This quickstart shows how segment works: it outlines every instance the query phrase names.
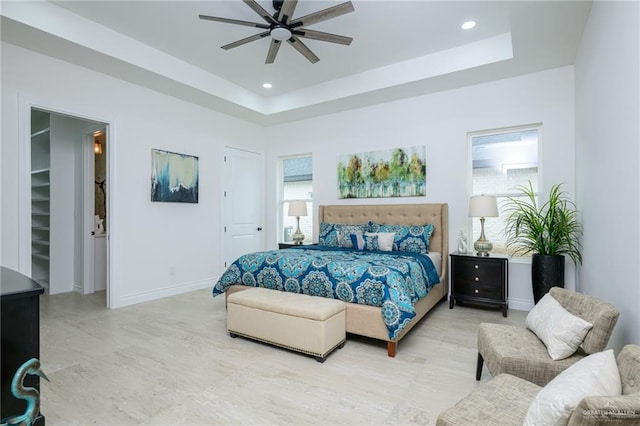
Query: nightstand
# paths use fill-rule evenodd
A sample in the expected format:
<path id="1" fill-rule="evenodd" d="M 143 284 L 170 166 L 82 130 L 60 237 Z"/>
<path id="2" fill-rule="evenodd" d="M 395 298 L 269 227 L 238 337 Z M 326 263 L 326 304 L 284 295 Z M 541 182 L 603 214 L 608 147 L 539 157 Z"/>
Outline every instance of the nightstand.
<path id="1" fill-rule="evenodd" d="M 508 301 L 508 257 L 493 255 L 484 257 L 468 254 L 452 253 L 450 257 L 451 261 L 451 286 L 449 302 L 449 307 L 453 310 L 454 303 L 461 304 L 467 301 L 501 306 L 503 317 L 507 317 Z"/>
<path id="2" fill-rule="evenodd" d="M 288 243 L 279 242 L 278 244 L 278 248 L 281 249 L 285 249 L 289 248 L 307 246 L 313 245 L 315 244 L 306 243 L 300 244 L 290 243 L 286 242 Z"/>

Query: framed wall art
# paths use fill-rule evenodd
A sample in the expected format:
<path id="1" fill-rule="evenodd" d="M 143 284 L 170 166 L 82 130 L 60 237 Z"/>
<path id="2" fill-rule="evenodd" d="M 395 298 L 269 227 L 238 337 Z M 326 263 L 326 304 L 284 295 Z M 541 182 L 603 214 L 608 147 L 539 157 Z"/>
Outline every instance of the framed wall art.
<path id="1" fill-rule="evenodd" d="M 338 198 L 368 198 L 424 196 L 426 192 L 426 151 L 425 146 L 408 147 L 339 156 L 337 169 L 338 179 Z"/>
<path id="2" fill-rule="evenodd" d="M 160 150 L 156 149 L 152 149 L 151 197 L 151 201 L 164 202 L 173 202 L 198 203 L 199 177 L 199 161 L 198 157 L 189 155 Z"/>

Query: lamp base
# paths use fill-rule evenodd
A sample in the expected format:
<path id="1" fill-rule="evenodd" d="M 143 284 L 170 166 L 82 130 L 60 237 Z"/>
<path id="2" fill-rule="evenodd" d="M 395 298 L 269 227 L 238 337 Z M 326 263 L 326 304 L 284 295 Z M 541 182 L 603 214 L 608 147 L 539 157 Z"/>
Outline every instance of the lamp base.
<path id="1" fill-rule="evenodd" d="M 297 221 L 297 228 L 295 232 L 292 237 L 294 244 L 298 245 L 302 245 L 304 238 L 304 234 L 301 232 L 300 227 L 300 217 L 298 216 L 296 217 Z"/>
<path id="2" fill-rule="evenodd" d="M 299 245 L 301 245 L 303 242 L 305 237 L 303 233 L 299 232 L 297 232 L 293 234 L 292 238 L 294 242 L 294 244 Z"/>
<path id="3" fill-rule="evenodd" d="M 489 252 L 493 249 L 493 244 L 489 241 L 485 239 L 478 239 L 478 240 L 474 242 L 474 248 L 476 251 L 478 256 L 489 256 Z"/>

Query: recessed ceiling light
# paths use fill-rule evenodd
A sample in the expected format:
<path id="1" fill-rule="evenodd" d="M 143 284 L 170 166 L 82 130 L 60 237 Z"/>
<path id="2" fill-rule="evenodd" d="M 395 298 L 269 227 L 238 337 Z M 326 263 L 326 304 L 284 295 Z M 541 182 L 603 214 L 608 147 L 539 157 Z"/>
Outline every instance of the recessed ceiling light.
<path id="1" fill-rule="evenodd" d="M 272 88 L 273 87 L 271 83 L 263 83 L 262 86 L 263 88 L 268 89 Z"/>
<path id="2" fill-rule="evenodd" d="M 465 21 L 461 26 L 461 28 L 466 30 L 474 28 L 476 26 L 476 22 L 474 21 Z"/>

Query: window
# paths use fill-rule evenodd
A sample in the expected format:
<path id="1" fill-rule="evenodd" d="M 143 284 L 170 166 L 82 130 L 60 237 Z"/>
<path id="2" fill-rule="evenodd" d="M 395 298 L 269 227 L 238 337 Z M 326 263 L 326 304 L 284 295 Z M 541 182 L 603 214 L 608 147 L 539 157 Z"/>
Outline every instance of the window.
<path id="1" fill-rule="evenodd" d="M 289 202 L 296 200 L 303 200 L 307 202 L 307 216 L 300 216 L 300 228 L 305 237 L 304 242 L 310 244 L 313 240 L 313 219 L 312 196 L 312 156 L 301 156 L 299 157 L 283 158 L 281 165 L 282 172 L 280 212 L 281 225 L 278 241 L 289 242 L 293 242 L 293 234 L 297 228 L 297 222 L 296 217 L 288 216 Z"/>
<path id="2" fill-rule="evenodd" d="M 493 253 L 506 253 L 505 243 L 506 239 L 504 231 L 506 223 L 506 215 L 504 211 L 504 205 L 507 198 L 518 193 L 518 186 L 532 184 L 534 192 L 538 194 L 540 185 L 539 180 L 539 151 L 541 132 L 541 125 L 536 125 L 482 132 L 475 132 L 468 135 L 471 152 L 471 195 L 479 195 L 483 194 L 496 196 L 498 202 L 499 218 L 488 218 L 485 222 L 485 234 L 487 239 L 493 243 Z M 480 221 L 475 217 L 472 221 L 469 243 L 472 250 L 473 243 L 480 236 L 481 228 Z"/>

